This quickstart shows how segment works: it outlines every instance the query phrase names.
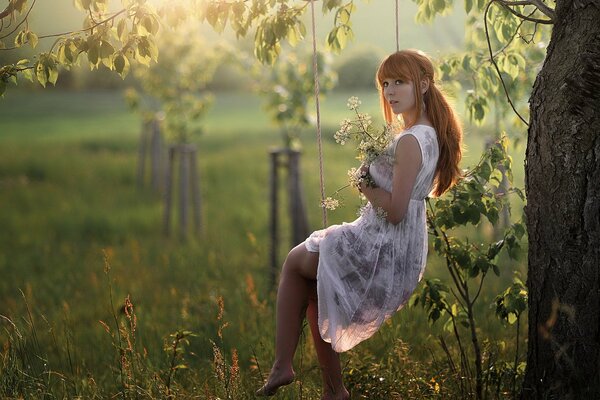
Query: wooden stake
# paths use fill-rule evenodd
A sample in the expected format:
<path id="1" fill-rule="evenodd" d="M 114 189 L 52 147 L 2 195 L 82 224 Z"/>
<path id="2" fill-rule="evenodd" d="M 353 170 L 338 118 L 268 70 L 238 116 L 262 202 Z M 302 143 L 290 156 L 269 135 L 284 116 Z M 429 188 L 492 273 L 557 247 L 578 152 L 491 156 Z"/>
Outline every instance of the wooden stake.
<path id="1" fill-rule="evenodd" d="M 170 220 L 172 204 L 172 189 L 173 175 L 175 160 L 175 146 L 169 146 L 168 153 L 168 164 L 166 176 L 165 189 L 165 205 L 163 217 L 163 231 L 166 237 L 170 236 Z"/>
<path id="2" fill-rule="evenodd" d="M 272 289 L 275 286 L 277 274 L 279 267 L 277 257 L 277 251 L 279 247 L 278 232 L 278 182 L 278 168 L 279 150 L 271 150 L 270 154 L 271 165 L 270 174 L 270 237 L 271 241 L 270 256 L 271 265 L 269 277 L 270 277 L 270 285 Z"/>

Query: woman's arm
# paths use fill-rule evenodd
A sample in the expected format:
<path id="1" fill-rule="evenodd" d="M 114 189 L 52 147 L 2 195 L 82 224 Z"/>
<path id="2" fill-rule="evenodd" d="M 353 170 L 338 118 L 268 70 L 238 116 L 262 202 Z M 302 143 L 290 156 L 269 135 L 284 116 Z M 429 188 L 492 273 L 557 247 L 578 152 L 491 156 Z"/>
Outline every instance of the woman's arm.
<path id="1" fill-rule="evenodd" d="M 407 210 L 411 195 L 422 160 L 420 147 L 416 138 L 412 135 L 406 135 L 399 139 L 395 151 L 395 161 L 393 169 L 393 173 L 392 192 L 390 193 L 381 188 L 371 187 L 363 181 L 361 185 L 361 191 L 374 207 L 383 209 L 385 211 L 387 220 L 393 224 L 399 224 L 404 218 Z"/>

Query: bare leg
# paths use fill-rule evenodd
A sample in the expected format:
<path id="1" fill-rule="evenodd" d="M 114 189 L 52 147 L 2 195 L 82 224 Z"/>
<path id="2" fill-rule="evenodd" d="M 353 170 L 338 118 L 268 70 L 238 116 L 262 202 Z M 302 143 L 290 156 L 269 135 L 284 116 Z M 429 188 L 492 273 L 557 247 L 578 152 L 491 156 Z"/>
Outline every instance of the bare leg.
<path id="1" fill-rule="evenodd" d="M 311 282 L 309 290 L 309 300 L 306 314 L 310 327 L 320 366 L 323 383 L 323 400 L 341 400 L 350 399 L 349 394 L 343 383 L 339 354 L 333 350 L 330 343 L 324 341 L 320 334 L 318 324 L 318 306 L 316 288 L 316 282 Z"/>
<path id="2" fill-rule="evenodd" d="M 271 396 L 275 394 L 278 388 L 292 382 L 294 378 L 294 372 L 292 366 L 293 357 L 298 343 L 305 310 L 307 306 L 309 283 L 315 280 L 318 261 L 318 253 L 308 253 L 303 243 L 291 250 L 283 266 L 277 296 L 275 360 L 266 383 L 255 394 L 259 396 Z"/>

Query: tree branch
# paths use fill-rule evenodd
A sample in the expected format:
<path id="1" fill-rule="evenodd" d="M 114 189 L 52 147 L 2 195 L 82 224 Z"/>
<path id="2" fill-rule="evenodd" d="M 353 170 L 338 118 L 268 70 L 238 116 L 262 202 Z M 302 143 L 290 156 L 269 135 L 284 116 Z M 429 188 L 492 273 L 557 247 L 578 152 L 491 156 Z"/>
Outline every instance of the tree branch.
<path id="1" fill-rule="evenodd" d="M 30 7 L 22 21 L 18 24 L 17 25 L 12 31 L 5 35 L 1 37 L 0 36 L 0 40 L 7 38 L 9 36 L 15 32 L 22 24 L 26 22 L 29 15 L 34 7 L 37 0 L 33 0 L 33 1 Z"/>
<path id="2" fill-rule="evenodd" d="M 508 6 L 517 5 L 533 5 L 541 12 L 545 15 L 550 18 L 552 24 L 555 20 L 555 11 L 540 0 L 525 0 L 515 1 L 499 0 L 504 4 Z M 542 19 L 537 21 L 543 21 Z"/>
<path id="3" fill-rule="evenodd" d="M 519 113 L 516 109 L 509 95 L 508 90 L 504 81 L 502 77 L 500 69 L 495 61 L 490 41 L 488 25 L 487 16 L 490 8 L 492 4 L 496 1 L 503 1 L 501 0 L 491 0 L 488 4 L 484 13 L 484 23 L 489 53 L 491 62 L 494 66 L 497 72 L 499 78 L 501 82 L 507 98 L 510 105 L 513 110 L 516 114 L 526 126 L 530 126 L 527 122 Z"/>
<path id="4" fill-rule="evenodd" d="M 510 12 L 516 16 L 522 19 L 532 22 L 544 24 L 554 24 L 555 16 L 554 10 L 547 6 L 539 0 L 527 0 L 515 1 L 499 0 L 495 0 L 502 4 L 506 10 Z M 524 15 L 510 8 L 510 6 L 517 6 L 520 5 L 531 5 L 535 6 L 538 10 L 550 18 L 549 20 L 534 18 Z"/>
<path id="5" fill-rule="evenodd" d="M 100 26 L 109 22 L 125 12 L 129 10 L 126 9 L 122 9 L 110 17 L 107 18 L 88 28 L 75 31 L 65 32 L 55 34 L 43 35 L 38 37 L 38 39 L 43 39 L 55 37 L 58 37 L 80 33 L 84 33 L 88 31 L 91 31 L 99 26 Z M 15 46 L 15 47 L 0 49 L 0 51 L 11 50 L 19 48 Z M 22 44 L 26 44 L 26 42 Z"/>
<path id="6" fill-rule="evenodd" d="M 9 4 L 6 8 L 6 9 L 1 12 L 0 13 L 0 20 L 4 19 L 6 17 L 11 14 L 11 10 L 10 9 L 11 7 L 10 2 Z"/>
<path id="7" fill-rule="evenodd" d="M 496 52 L 493 56 L 493 58 L 497 57 L 498 55 L 502 53 L 508 48 L 515 38 L 519 32 L 519 30 L 525 21 L 523 20 L 521 20 L 519 24 L 515 30 L 512 36 L 508 42 L 502 49 Z"/>

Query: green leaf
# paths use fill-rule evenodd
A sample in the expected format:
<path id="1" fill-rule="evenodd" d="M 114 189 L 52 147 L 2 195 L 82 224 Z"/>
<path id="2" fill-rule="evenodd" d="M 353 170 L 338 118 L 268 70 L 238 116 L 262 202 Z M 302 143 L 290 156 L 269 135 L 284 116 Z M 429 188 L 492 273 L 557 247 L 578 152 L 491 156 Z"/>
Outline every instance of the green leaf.
<path id="1" fill-rule="evenodd" d="M 130 63 L 128 59 L 128 58 L 121 54 L 119 54 L 114 58 L 113 65 L 114 63 L 114 68 L 117 73 L 119 73 L 123 80 L 126 77 L 129 72 L 130 68 Z"/>
<path id="2" fill-rule="evenodd" d="M 462 62 L 462 66 L 465 71 L 468 72 L 472 71 L 471 64 L 472 59 L 470 55 L 468 54 L 467 54 L 463 57 Z"/>
<path id="3" fill-rule="evenodd" d="M 497 169 L 495 169 L 492 173 L 489 180 L 490 183 L 493 187 L 498 188 L 501 184 L 503 180 L 503 175 L 501 171 Z"/>
<path id="4" fill-rule="evenodd" d="M 127 24 L 127 20 L 124 18 L 118 22 L 117 27 L 117 35 L 119 39 L 123 42 L 125 42 L 128 34 Z"/>
<path id="5" fill-rule="evenodd" d="M 465 11 L 467 15 L 472 9 L 473 7 L 473 0 L 465 0 Z"/>
<path id="6" fill-rule="evenodd" d="M 33 48 L 35 48 L 37 46 L 38 42 L 38 37 L 34 32 L 28 31 L 27 34 L 27 40 L 32 47 Z"/>
<path id="7" fill-rule="evenodd" d="M 25 78 L 31 82 L 35 81 L 34 80 L 34 73 L 33 69 L 25 69 L 27 70 L 23 70 L 22 73 Z"/>
<path id="8" fill-rule="evenodd" d="M 341 47 L 338 40 L 337 33 L 339 29 L 339 27 L 334 27 L 329 33 L 327 39 L 328 48 L 334 52 L 338 54 L 341 49 Z"/>
<path id="9" fill-rule="evenodd" d="M 504 240 L 500 240 L 490 245 L 488 249 L 487 256 L 488 260 L 492 260 L 498 255 L 504 244 Z"/>
<path id="10" fill-rule="evenodd" d="M 14 41 L 14 45 L 17 47 L 20 47 L 25 43 L 26 39 L 27 31 L 25 30 L 23 30 L 16 34 Z"/>
<path id="11" fill-rule="evenodd" d="M 491 224 L 494 225 L 498 222 L 499 216 L 498 209 L 494 206 L 495 207 L 490 207 L 487 212 L 486 215 Z"/>
<path id="12" fill-rule="evenodd" d="M 478 207 L 476 205 L 472 204 L 468 208 L 467 212 L 469 221 L 470 222 L 474 225 L 476 225 L 479 223 L 481 214 Z"/>
<path id="13" fill-rule="evenodd" d="M 19 84 L 18 83 L 17 80 L 17 76 L 15 73 L 14 75 L 10 75 L 7 80 L 15 85 Z"/>
<path id="14" fill-rule="evenodd" d="M 58 68 L 55 57 L 52 55 L 50 55 L 46 58 L 45 63 L 45 67 L 48 73 L 48 82 L 52 83 L 54 85 L 56 84 L 58 77 L 59 73 Z"/>
<path id="15" fill-rule="evenodd" d="M 445 1 L 443 0 L 433 0 L 433 10 L 437 13 L 441 13 L 445 10 L 446 6 Z"/>
<path id="16" fill-rule="evenodd" d="M 515 223 L 513 226 L 513 230 L 515 235 L 519 240 L 523 237 L 525 233 L 525 229 L 523 224 L 519 223 Z"/>
<path id="17" fill-rule="evenodd" d="M 429 315 L 429 319 L 430 319 L 432 323 L 434 323 L 438 320 L 441 315 L 441 313 L 439 309 L 438 308 L 434 308 L 430 311 Z"/>
<path id="18" fill-rule="evenodd" d="M 6 90 L 6 82 L 3 81 L 5 80 L 0 79 L 0 97 L 3 97 Z"/>
<path id="19" fill-rule="evenodd" d="M 89 10 L 90 6 L 91 0 L 74 0 L 75 5 L 80 11 L 84 11 Z"/>
<path id="20" fill-rule="evenodd" d="M 489 163 L 487 162 L 483 162 L 479 170 L 479 174 L 478 174 L 483 180 L 487 181 L 489 180 L 492 169 Z"/>
<path id="21" fill-rule="evenodd" d="M 496 264 L 492 264 L 492 266 L 493 270 L 496 275 L 496 276 L 500 276 L 500 272 L 499 268 Z"/>
<path id="22" fill-rule="evenodd" d="M 145 15 L 142 19 L 141 23 L 142 25 L 149 34 L 156 34 L 158 30 L 158 23 L 156 23 L 153 17 L 149 15 Z"/>
<path id="23" fill-rule="evenodd" d="M 57 49 L 57 55 L 58 61 L 62 64 L 67 64 L 68 62 L 66 55 L 66 47 L 67 47 L 64 42 L 60 44 Z"/>
<path id="24" fill-rule="evenodd" d="M 98 44 L 97 42 L 93 42 L 89 48 L 88 47 L 87 55 L 89 62 L 94 66 L 98 65 L 99 57 L 99 51 Z"/>
<path id="25" fill-rule="evenodd" d="M 336 34 L 336 38 L 340 49 L 344 49 L 346 46 L 348 37 L 348 33 L 349 29 L 346 25 L 339 27 L 341 28 L 337 30 Z"/>
<path id="26" fill-rule="evenodd" d="M 115 51 L 113 46 L 108 42 L 106 41 L 102 41 L 100 46 L 100 50 L 99 52 L 100 58 L 107 58 L 113 55 L 114 51 Z"/>
<path id="27" fill-rule="evenodd" d="M 44 87 L 45 87 L 48 81 L 49 75 L 48 77 L 48 72 L 47 70 L 41 61 L 37 61 L 35 65 L 36 77 L 39 83 Z"/>

